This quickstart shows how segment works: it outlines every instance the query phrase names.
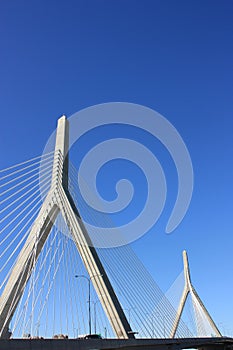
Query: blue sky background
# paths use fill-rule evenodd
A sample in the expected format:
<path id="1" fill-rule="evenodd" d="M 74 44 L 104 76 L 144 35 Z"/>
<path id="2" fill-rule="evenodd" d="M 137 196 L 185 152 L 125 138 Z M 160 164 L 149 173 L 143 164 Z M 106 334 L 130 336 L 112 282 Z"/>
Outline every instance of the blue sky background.
<path id="1" fill-rule="evenodd" d="M 172 235 L 165 235 L 164 229 L 172 207 L 177 183 L 174 167 L 164 160 L 164 168 L 170 184 L 170 190 L 166 209 L 158 223 L 148 234 L 133 244 L 133 248 L 163 290 L 167 289 L 182 269 L 181 253 L 184 248 L 188 251 L 194 285 L 216 322 L 223 332 L 233 335 L 233 304 L 232 300 L 233 280 L 232 250 L 233 246 L 232 227 L 232 204 L 233 188 L 232 184 L 233 112 L 233 1 L 148 1 L 124 0 L 34 1 L 0 1 L 0 147 L 1 151 L 0 168 L 31 158 L 41 153 L 49 135 L 55 128 L 57 118 L 64 113 L 69 116 L 81 109 L 99 103 L 114 101 L 123 101 L 141 104 L 156 110 L 168 119 L 181 134 L 189 150 L 194 168 L 195 184 L 192 202 L 185 219 Z M 159 150 L 162 159 L 164 150 Z"/>

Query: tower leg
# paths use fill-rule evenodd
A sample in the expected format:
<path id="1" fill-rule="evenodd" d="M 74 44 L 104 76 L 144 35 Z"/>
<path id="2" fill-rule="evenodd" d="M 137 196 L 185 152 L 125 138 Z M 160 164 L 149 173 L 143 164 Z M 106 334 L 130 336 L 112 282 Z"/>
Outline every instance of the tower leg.
<path id="1" fill-rule="evenodd" d="M 174 338 L 179 325 L 180 320 L 182 315 L 183 310 L 189 293 L 190 292 L 186 289 L 184 289 L 180 302 L 179 306 L 174 323 L 171 334 L 170 338 Z"/>
<path id="2" fill-rule="evenodd" d="M 207 318 L 209 323 L 214 331 L 216 335 L 216 336 L 220 337 L 222 336 L 218 328 L 210 315 L 208 311 L 204 305 L 196 291 L 192 285 L 192 290 L 191 288 L 192 293 L 200 306 L 202 310 Z"/>
<path id="3" fill-rule="evenodd" d="M 49 198 L 47 198 L 42 206 L 40 211 L 35 221 L 28 237 L 20 253 L 1 296 L 0 303 L 0 337 L 5 338 L 8 333 L 9 324 L 16 308 L 25 288 L 27 282 L 31 275 L 33 269 L 50 231 L 59 211 L 58 207 L 50 202 Z"/>

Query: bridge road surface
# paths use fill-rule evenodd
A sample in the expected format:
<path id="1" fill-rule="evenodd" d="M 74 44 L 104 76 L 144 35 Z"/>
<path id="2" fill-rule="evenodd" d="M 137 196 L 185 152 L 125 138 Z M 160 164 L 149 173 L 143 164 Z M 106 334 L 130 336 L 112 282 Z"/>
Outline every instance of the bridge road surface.
<path id="1" fill-rule="evenodd" d="M 0 339 L 0 350 L 98 350 L 111 350 L 115 349 L 128 350 L 139 350 L 143 349 L 147 350 L 176 350 L 194 348 L 201 350 L 233 350 L 233 338 L 223 337 L 219 337 L 217 338 L 198 338 L 154 339 L 7 339 Z"/>

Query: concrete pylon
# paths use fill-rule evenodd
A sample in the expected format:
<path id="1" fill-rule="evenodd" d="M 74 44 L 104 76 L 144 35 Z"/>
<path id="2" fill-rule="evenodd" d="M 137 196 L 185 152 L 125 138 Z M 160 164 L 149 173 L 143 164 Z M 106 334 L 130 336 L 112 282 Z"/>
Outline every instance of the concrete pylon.
<path id="1" fill-rule="evenodd" d="M 197 293 L 191 282 L 189 265 L 187 253 L 184 249 L 183 254 L 184 274 L 185 280 L 185 284 L 181 299 L 179 305 L 174 323 L 171 334 L 170 338 L 174 338 L 179 325 L 179 324 L 185 304 L 189 293 L 192 293 L 193 296 L 197 302 L 207 318 L 209 323 L 216 334 L 216 336 L 222 337 L 220 332 L 203 303 Z"/>
<path id="2" fill-rule="evenodd" d="M 10 322 L 37 260 L 59 212 L 61 213 L 70 231 L 83 262 L 90 277 L 96 277 L 91 279 L 100 301 L 112 327 L 117 337 L 123 339 L 134 338 L 134 335 L 101 262 L 82 221 L 68 189 L 68 171 L 69 129 L 69 123 L 65 116 L 58 119 L 51 186 L 38 215 L 32 227 L 28 237 L 19 255 L 16 263 L 13 268 L 0 299 L 0 337 L 5 338 L 9 337 L 8 327 Z"/>

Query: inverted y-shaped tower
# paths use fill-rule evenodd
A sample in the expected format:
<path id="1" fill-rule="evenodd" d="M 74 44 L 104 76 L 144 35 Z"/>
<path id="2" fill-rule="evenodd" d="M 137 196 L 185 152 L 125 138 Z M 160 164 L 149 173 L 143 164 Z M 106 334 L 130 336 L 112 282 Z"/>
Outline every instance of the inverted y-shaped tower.
<path id="1" fill-rule="evenodd" d="M 202 310 L 207 318 L 209 323 L 216 334 L 216 335 L 221 337 L 221 333 L 220 332 L 203 303 L 197 293 L 191 282 L 189 266 L 188 260 L 187 253 L 186 251 L 183 251 L 183 258 L 184 270 L 185 284 L 182 296 L 179 305 L 174 324 L 172 330 L 171 334 L 171 338 L 174 338 L 179 325 L 179 324 L 185 304 L 189 293 L 192 293 L 193 298 L 195 298 L 195 300 Z"/>
<path id="2" fill-rule="evenodd" d="M 36 262 L 59 212 L 61 213 L 69 229 L 84 264 L 93 284 L 104 310 L 117 337 L 125 339 L 134 337 L 133 333 L 106 273 L 82 221 L 68 189 L 68 166 L 69 134 L 69 123 L 64 115 L 58 120 L 51 186 L 25 243 L 12 270 L 6 285 L 0 298 L 0 338 L 7 338 L 9 325 L 15 310 L 26 286 Z"/>

